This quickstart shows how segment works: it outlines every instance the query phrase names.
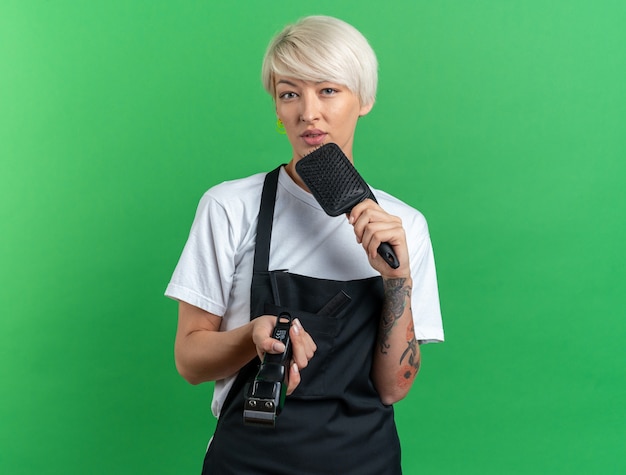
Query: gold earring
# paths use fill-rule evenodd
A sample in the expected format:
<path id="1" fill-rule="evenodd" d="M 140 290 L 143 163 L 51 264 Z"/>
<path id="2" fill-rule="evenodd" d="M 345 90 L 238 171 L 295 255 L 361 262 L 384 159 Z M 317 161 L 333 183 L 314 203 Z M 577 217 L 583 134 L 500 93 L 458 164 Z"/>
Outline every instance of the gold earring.
<path id="1" fill-rule="evenodd" d="M 284 135 L 286 134 L 286 131 L 283 123 L 281 119 L 279 117 L 277 120 L 276 126 L 276 130 L 279 134 Z"/>

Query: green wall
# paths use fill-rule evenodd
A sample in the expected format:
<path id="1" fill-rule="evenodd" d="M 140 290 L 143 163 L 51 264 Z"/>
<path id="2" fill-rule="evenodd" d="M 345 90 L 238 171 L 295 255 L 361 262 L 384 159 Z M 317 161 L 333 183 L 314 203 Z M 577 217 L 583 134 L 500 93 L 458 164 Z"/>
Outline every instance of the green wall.
<path id="1" fill-rule="evenodd" d="M 362 173 L 374 186 L 387 189 L 423 211 L 429 221 L 437 262 L 447 343 L 423 347 L 424 368 L 410 396 L 397 405 L 406 474 L 626 473 L 626 351 L 626 265 L 623 248 L 626 237 L 626 7 L 624 0 L 342 1 L 290 2 L 0 0 L 0 474 L 197 474 L 213 422 L 209 409 L 211 385 L 190 386 L 177 375 L 172 359 L 177 305 L 162 295 L 186 238 L 199 197 L 208 187 L 224 180 L 266 170 L 291 157 L 287 140 L 275 132 L 272 102 L 259 85 L 260 61 L 268 40 L 283 25 L 304 15 L 322 13 L 342 17 L 362 30 L 378 52 L 381 67 L 378 103 L 358 128 L 355 158 Z"/>

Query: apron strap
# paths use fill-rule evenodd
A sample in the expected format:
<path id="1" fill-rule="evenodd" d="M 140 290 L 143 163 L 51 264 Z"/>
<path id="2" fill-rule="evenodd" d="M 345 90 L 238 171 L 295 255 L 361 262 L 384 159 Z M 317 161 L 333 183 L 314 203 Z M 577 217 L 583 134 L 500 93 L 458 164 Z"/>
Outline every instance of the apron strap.
<path id="1" fill-rule="evenodd" d="M 257 286 L 263 286 L 265 282 L 258 282 L 258 273 L 267 274 L 269 263 L 270 240 L 273 222 L 273 215 L 275 206 L 277 186 L 280 168 L 285 165 L 281 165 L 266 175 L 262 193 L 258 218 L 252 281 L 251 290 L 250 315 L 251 320 L 260 315 L 258 309 L 262 310 L 265 299 L 259 298 Z M 255 357 L 240 370 L 222 406 L 222 411 L 229 407 L 248 381 L 252 378 L 258 369 L 259 359 Z"/>
<path id="2" fill-rule="evenodd" d="M 269 267 L 269 262 L 270 246 L 277 187 L 280 170 L 283 165 L 281 165 L 266 175 L 262 193 L 258 219 L 254 259 L 253 272 L 267 272 Z"/>

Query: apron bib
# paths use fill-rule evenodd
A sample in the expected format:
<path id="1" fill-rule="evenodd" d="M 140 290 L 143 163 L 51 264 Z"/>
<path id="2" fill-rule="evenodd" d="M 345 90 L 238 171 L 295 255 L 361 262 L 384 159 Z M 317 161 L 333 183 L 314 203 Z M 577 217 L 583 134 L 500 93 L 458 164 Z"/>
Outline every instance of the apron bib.
<path id="1" fill-rule="evenodd" d="M 317 351 L 301 374 L 301 382 L 292 395 L 288 396 L 274 428 L 247 426 L 243 424 L 244 391 L 246 384 L 256 376 L 260 361 L 256 358 L 241 369 L 224 403 L 215 431 L 204 461 L 203 474 L 264 475 L 401 475 L 400 448 L 392 407 L 383 405 L 370 378 L 371 369 L 383 299 L 382 281 L 380 277 L 348 281 L 339 281 L 313 278 L 281 271 L 268 271 L 270 242 L 279 167 L 267 175 L 263 190 L 258 223 L 251 294 L 251 319 L 264 314 L 277 315 L 281 311 L 287 311 L 300 320 L 317 345 Z"/>

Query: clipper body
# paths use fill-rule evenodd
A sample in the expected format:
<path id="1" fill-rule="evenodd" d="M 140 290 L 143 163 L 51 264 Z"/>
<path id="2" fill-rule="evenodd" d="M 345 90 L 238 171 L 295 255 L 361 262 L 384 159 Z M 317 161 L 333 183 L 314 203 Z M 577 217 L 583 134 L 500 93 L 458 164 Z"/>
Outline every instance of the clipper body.
<path id="1" fill-rule="evenodd" d="M 282 342 L 285 346 L 284 352 L 280 354 L 266 354 L 255 378 L 249 386 L 244 403 L 244 424 L 269 427 L 274 427 L 276 419 L 283 407 L 287 389 L 286 378 L 291 357 L 292 351 L 289 334 L 292 318 L 289 313 L 283 312 L 277 318 L 277 322 L 271 337 Z"/>

